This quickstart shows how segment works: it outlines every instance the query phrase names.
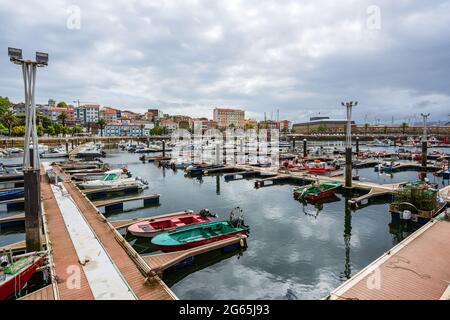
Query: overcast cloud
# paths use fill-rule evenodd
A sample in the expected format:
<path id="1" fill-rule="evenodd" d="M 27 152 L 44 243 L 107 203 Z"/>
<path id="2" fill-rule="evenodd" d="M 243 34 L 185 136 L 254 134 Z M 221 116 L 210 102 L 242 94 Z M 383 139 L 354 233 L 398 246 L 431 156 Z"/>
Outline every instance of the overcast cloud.
<path id="1" fill-rule="evenodd" d="M 276 117 L 276 110 L 280 109 L 280 118 L 301 121 L 319 113 L 339 118 L 345 117 L 340 101 L 357 100 L 361 103 L 354 111 L 354 117 L 359 121 L 379 119 L 388 122 L 393 116 L 396 122 L 405 121 L 425 111 L 432 113 L 432 119 L 446 121 L 450 112 L 450 1 L 386 0 L 382 1 L 330 0 L 293 1 L 285 0 L 235 0 L 213 1 L 209 0 L 109 1 L 66 1 L 0 0 L 0 48 L 4 54 L 0 61 L 0 95 L 10 97 L 14 102 L 23 100 L 23 86 L 19 69 L 8 61 L 6 54 L 8 46 L 23 48 L 25 57 L 32 57 L 35 51 L 49 52 L 50 58 L 49 67 L 39 70 L 36 93 L 37 102 L 45 102 L 50 98 L 71 102 L 77 99 L 137 111 L 159 106 L 165 113 L 212 117 L 212 109 L 217 106 L 241 107 L 247 111 L 247 116 L 262 119 L 264 115 Z M 69 29 L 74 26 L 73 6 L 80 8 L 80 28 Z M 381 20 L 377 20 L 376 8 L 380 8 Z"/>

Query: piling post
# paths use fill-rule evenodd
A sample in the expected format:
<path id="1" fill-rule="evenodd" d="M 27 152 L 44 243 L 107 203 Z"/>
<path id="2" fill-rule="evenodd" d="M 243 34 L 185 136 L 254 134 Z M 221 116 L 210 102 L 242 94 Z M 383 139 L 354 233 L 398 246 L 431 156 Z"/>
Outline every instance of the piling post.
<path id="1" fill-rule="evenodd" d="M 427 120 L 430 115 L 430 113 L 426 114 L 420 113 L 423 118 L 423 128 L 422 143 L 422 147 L 421 168 L 421 172 L 422 170 L 421 179 L 423 180 L 425 179 L 427 170 L 427 139 L 428 141 L 427 134 Z"/>
<path id="2" fill-rule="evenodd" d="M 347 111 L 347 115 L 346 138 L 346 156 L 345 179 L 345 188 L 349 188 L 348 189 L 352 188 L 352 154 L 351 131 L 351 120 L 352 108 L 353 106 L 357 106 L 358 102 L 355 102 L 351 101 L 346 103 L 342 102 L 342 106 L 345 106 Z"/>
<path id="3" fill-rule="evenodd" d="M 165 145 L 165 140 L 162 140 L 162 155 L 164 159 L 165 157 L 166 150 Z"/>
<path id="4" fill-rule="evenodd" d="M 296 146 L 296 140 L 294 137 L 292 143 L 293 150 L 295 150 Z"/>
<path id="5" fill-rule="evenodd" d="M 359 154 L 359 137 L 356 137 L 356 152 L 358 156 Z"/>
<path id="6" fill-rule="evenodd" d="M 308 156 L 307 151 L 307 140 L 306 137 L 303 141 L 303 157 L 306 158 Z"/>

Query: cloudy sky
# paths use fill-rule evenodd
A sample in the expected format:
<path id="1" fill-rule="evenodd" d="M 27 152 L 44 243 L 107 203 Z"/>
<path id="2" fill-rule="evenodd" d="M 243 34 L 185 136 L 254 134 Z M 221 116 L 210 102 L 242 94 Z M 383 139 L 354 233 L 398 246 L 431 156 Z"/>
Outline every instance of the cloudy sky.
<path id="1" fill-rule="evenodd" d="M 37 102 L 45 102 L 50 98 L 70 102 L 77 100 L 138 111 L 157 106 L 167 113 L 212 117 L 212 108 L 219 106 L 241 107 L 247 111 L 247 116 L 262 119 L 266 111 L 268 119 L 279 110 L 280 118 L 301 121 L 318 114 L 343 118 L 345 113 L 339 102 L 349 100 L 358 100 L 360 104 L 353 112 L 357 121 L 382 122 L 418 120 L 421 112 L 431 112 L 433 120 L 449 120 L 450 109 L 450 1 L 393 0 L 295 0 L 203 0 L 117 0 L 103 1 L 47 0 L 0 0 L 0 45 L 5 55 L 0 61 L 0 94 L 16 102 L 23 99 L 23 86 L 19 68 L 8 61 L 6 54 L 8 46 L 23 48 L 25 57 L 33 57 L 35 51 L 49 52 L 50 58 L 49 67 L 39 70 L 36 92 Z"/>

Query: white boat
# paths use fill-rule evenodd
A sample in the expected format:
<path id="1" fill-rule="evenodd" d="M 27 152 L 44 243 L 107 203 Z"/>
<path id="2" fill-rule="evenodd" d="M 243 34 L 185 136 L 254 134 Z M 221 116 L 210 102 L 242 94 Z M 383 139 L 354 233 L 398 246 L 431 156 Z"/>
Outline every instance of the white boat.
<path id="1" fill-rule="evenodd" d="M 148 183 L 140 178 L 139 177 L 133 178 L 123 178 L 122 174 L 116 170 L 112 170 L 111 172 L 105 173 L 102 179 L 90 181 L 82 182 L 79 186 L 85 189 L 106 189 L 120 187 L 125 187 L 129 186 L 130 187 L 134 186 L 140 189 L 144 189 L 148 187 Z"/>
<path id="2" fill-rule="evenodd" d="M 53 148 L 48 151 L 45 152 L 40 154 L 40 157 L 48 159 L 49 158 L 56 158 L 67 157 L 68 155 L 64 148 L 60 147 L 61 148 Z"/>
<path id="3" fill-rule="evenodd" d="M 22 153 L 25 151 L 21 148 L 12 147 L 14 148 L 10 148 L 6 149 L 9 154 L 13 154 Z"/>
<path id="4" fill-rule="evenodd" d="M 372 147 L 388 147 L 392 145 L 392 142 L 389 140 L 388 139 L 383 142 L 378 139 L 374 139 L 372 142 L 368 143 L 367 142 L 367 146 Z"/>

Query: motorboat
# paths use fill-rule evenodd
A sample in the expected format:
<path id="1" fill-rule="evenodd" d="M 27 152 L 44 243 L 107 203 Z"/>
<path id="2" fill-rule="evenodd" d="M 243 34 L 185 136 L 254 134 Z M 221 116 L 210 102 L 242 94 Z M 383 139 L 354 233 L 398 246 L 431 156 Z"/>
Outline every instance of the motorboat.
<path id="1" fill-rule="evenodd" d="M 96 157 L 100 157 L 105 155 L 105 153 L 102 149 L 102 145 L 99 143 L 92 143 L 92 142 L 84 145 L 77 153 L 77 157 L 90 158 Z"/>
<path id="2" fill-rule="evenodd" d="M 79 173 L 73 174 L 71 178 L 74 180 L 86 182 L 85 181 L 103 180 L 106 176 L 113 173 L 118 174 L 121 179 L 127 178 L 131 178 L 131 174 L 128 170 L 128 169 L 124 167 L 125 168 L 111 170 L 99 173 Z"/>
<path id="3" fill-rule="evenodd" d="M 47 159 L 52 158 L 58 158 L 67 157 L 68 155 L 64 148 L 60 147 L 58 148 L 53 148 L 47 151 L 40 154 L 40 157 L 43 158 Z"/>

